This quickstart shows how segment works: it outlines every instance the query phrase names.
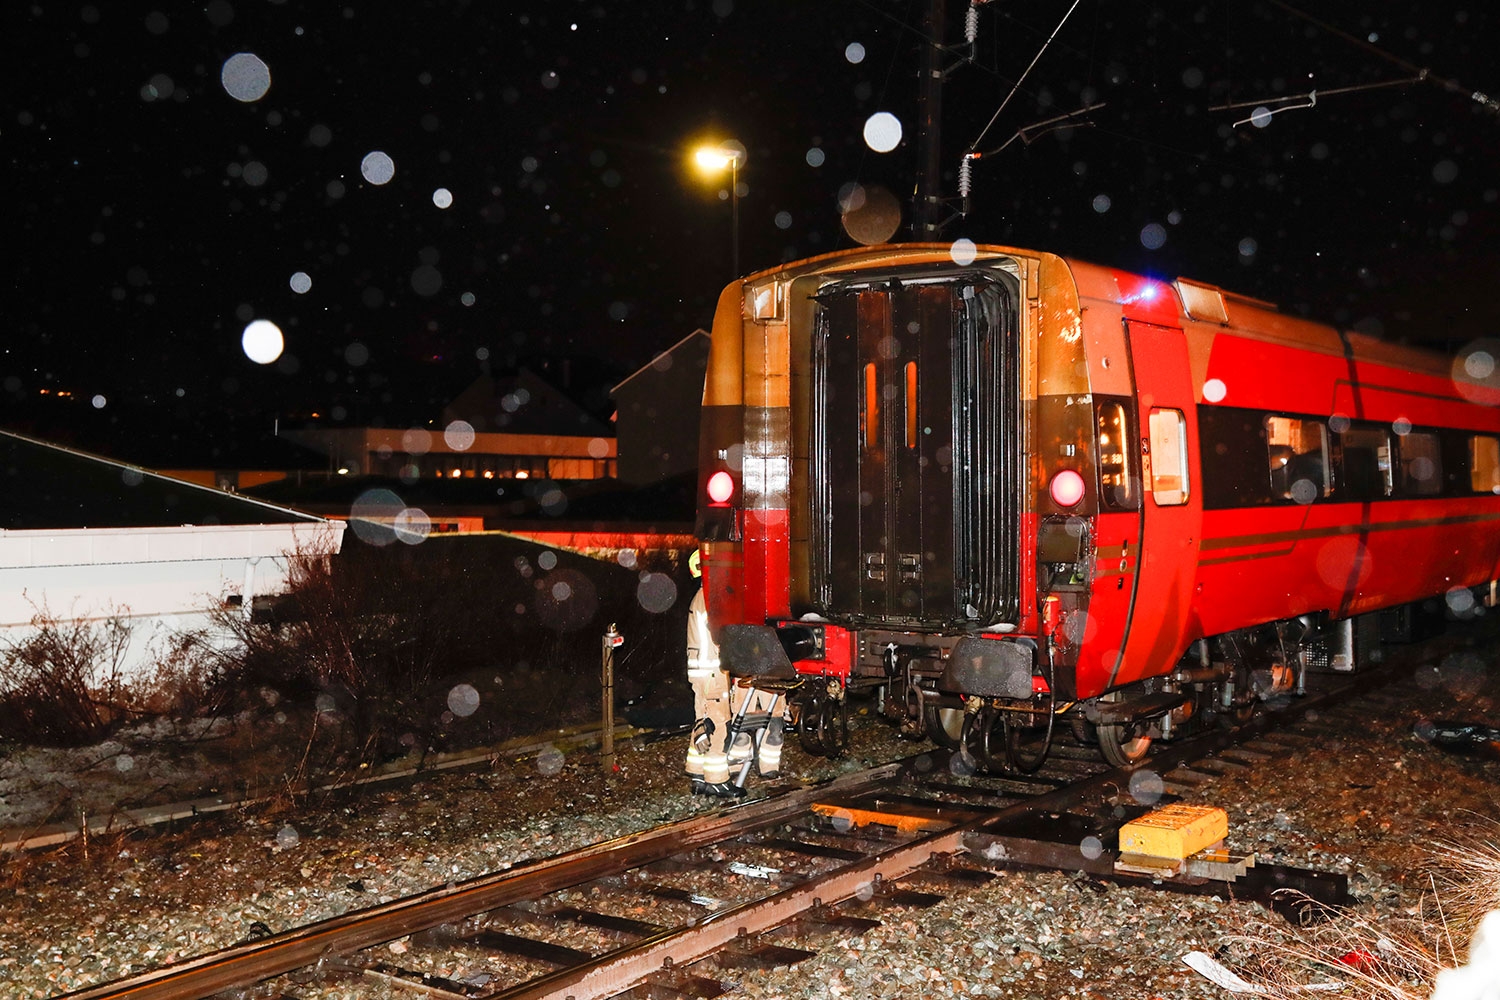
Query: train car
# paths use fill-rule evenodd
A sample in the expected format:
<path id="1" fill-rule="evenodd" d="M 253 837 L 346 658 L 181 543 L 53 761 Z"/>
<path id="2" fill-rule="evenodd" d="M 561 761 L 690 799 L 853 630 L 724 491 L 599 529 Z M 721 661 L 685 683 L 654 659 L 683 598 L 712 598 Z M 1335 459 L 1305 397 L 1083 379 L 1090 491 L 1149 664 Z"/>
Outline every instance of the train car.
<path id="1" fill-rule="evenodd" d="M 1495 359 L 1477 349 L 1450 359 L 1286 315 L 1270 304 L 1187 279 L 1164 281 L 1042 252 L 998 246 L 913 244 L 854 249 L 787 264 L 732 283 L 718 300 L 703 401 L 698 525 L 710 622 L 732 674 L 791 669 L 804 675 L 801 726 L 812 748 L 837 752 L 850 688 L 880 687 L 882 710 L 904 727 L 1005 770 L 1038 767 L 1058 724 L 1068 725 L 1118 766 L 1139 760 L 1151 743 L 1213 720 L 1248 716 L 1262 700 L 1297 691 L 1307 669 L 1354 670 L 1375 650 L 1376 613 L 1444 594 L 1455 607 L 1495 603 L 1500 564 L 1500 387 Z"/>

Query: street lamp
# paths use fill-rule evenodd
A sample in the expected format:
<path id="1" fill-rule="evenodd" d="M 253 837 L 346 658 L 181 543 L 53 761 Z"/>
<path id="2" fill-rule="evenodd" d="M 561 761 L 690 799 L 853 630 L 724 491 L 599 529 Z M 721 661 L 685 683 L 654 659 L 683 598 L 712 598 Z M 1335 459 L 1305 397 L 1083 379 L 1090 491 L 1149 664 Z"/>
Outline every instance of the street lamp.
<path id="1" fill-rule="evenodd" d="M 744 147 L 737 142 L 730 141 L 714 146 L 701 146 L 694 151 L 694 160 L 700 170 L 706 174 L 717 174 L 728 168 L 731 173 L 730 193 L 732 208 L 732 271 L 735 278 L 740 277 L 739 258 L 738 184 L 737 178 L 739 166 L 744 162 L 746 155 Z"/>

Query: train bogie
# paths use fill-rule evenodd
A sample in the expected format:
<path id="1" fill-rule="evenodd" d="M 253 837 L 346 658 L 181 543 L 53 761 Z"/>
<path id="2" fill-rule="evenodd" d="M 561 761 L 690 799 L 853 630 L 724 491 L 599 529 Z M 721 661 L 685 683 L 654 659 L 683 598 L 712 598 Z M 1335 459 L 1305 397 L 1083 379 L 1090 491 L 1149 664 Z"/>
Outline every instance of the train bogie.
<path id="1" fill-rule="evenodd" d="M 808 718 L 834 712 L 848 688 L 881 687 L 885 711 L 908 730 L 969 747 L 997 766 L 1026 770 L 1043 756 L 1059 715 L 1118 764 L 1136 760 L 1152 739 L 1251 710 L 1261 700 L 1296 693 L 1307 669 L 1352 669 L 1375 641 L 1374 613 L 1466 587 L 1491 601 L 1500 557 L 1500 380 L 1490 371 L 1280 315 L 1272 306 L 1186 280 L 1168 283 L 1031 251 L 985 246 L 957 261 L 948 246 L 916 245 L 841 252 L 756 274 L 727 288 L 716 313 L 704 400 L 699 524 L 708 608 L 727 666 L 771 648 L 798 672 L 821 677 Z"/>

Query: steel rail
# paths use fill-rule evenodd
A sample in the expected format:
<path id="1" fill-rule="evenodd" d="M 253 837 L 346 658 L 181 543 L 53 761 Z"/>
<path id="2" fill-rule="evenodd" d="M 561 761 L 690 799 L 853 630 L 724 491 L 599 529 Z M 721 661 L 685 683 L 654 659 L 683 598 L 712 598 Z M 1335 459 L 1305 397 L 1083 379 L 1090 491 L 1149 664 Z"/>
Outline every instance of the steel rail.
<path id="1" fill-rule="evenodd" d="M 893 881 L 912 872 L 938 855 L 955 854 L 975 849 L 983 856 L 988 845 L 987 830 L 1027 814 L 1062 811 L 1098 798 L 1127 791 L 1131 774 L 1142 771 L 1167 771 L 1288 724 L 1290 715 L 1300 716 L 1345 694 L 1351 685 L 1336 685 L 1332 689 L 1299 699 L 1292 711 L 1262 715 L 1232 730 L 1203 733 L 1156 751 L 1150 758 L 1130 767 L 1109 769 L 1054 790 L 1031 796 L 989 814 L 892 848 L 867 859 L 758 900 L 753 900 L 604 954 L 589 963 L 559 970 L 486 996 L 485 1000 L 602 1000 L 643 984 L 654 973 L 700 960 L 743 936 L 765 932 L 812 908 L 815 902 L 834 903 L 848 898 L 879 880 Z M 1379 672 L 1364 673 L 1365 680 Z"/>
<path id="2" fill-rule="evenodd" d="M 816 800 L 831 794 L 856 792 L 886 783 L 899 772 L 900 764 L 890 764 L 793 792 L 724 809 L 710 815 L 596 844 L 570 853 L 536 861 L 502 872 L 431 890 L 404 899 L 333 918 L 116 981 L 62 995 L 56 1000 L 197 1000 L 229 988 L 240 987 L 315 964 L 326 957 L 345 955 L 463 918 L 670 857 L 681 852 L 803 815 Z"/>
<path id="3" fill-rule="evenodd" d="M 915 761 L 952 756 L 929 753 L 781 795 L 723 809 L 713 814 L 596 844 L 579 850 L 324 921 L 124 979 L 64 995 L 56 1000 L 197 1000 L 225 989 L 245 986 L 434 927 L 671 857 L 682 852 L 792 820 L 826 797 L 870 792 L 903 775 L 920 778 Z M 1428 643 L 1417 656 L 1389 658 L 1386 663 L 1298 700 L 1285 709 L 1263 713 L 1231 730 L 1208 732 L 1155 748 L 1149 758 L 1129 767 L 1109 769 L 1049 791 L 1027 797 L 991 813 L 895 847 L 835 871 L 762 898 L 746 902 L 614 950 L 578 966 L 558 970 L 489 995 L 485 1000 L 588 1000 L 615 995 L 646 982 L 652 974 L 704 958 L 742 936 L 764 932 L 811 908 L 815 901 L 838 902 L 881 880 L 894 881 L 940 855 L 971 851 L 984 855 L 992 838 L 989 831 L 1028 813 L 1053 812 L 1126 793 L 1135 772 L 1161 773 L 1301 721 L 1306 714 L 1346 696 L 1351 688 L 1384 681 L 1433 657 L 1445 643 Z"/>
<path id="4" fill-rule="evenodd" d="M 957 853 L 970 824 L 934 833 L 761 899 L 746 902 L 606 954 L 585 965 L 557 971 L 487 996 L 486 1000 L 603 1000 L 642 984 L 654 973 L 702 959 L 743 936 L 765 932 L 813 908 L 817 902 L 839 902 L 883 881 L 894 881 L 929 862 L 934 856 Z"/>

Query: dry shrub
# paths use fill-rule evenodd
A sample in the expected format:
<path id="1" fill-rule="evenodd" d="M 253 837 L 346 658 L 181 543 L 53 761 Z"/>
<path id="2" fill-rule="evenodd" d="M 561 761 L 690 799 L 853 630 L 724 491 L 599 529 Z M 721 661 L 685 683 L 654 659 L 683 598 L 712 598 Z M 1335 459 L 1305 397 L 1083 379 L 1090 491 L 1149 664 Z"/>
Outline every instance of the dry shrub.
<path id="1" fill-rule="evenodd" d="M 1435 846 L 1434 903 L 1441 900 L 1442 910 L 1440 915 L 1460 943 L 1467 941 L 1489 911 L 1500 910 L 1500 821 L 1482 820 L 1489 831 L 1487 835 L 1473 835 L 1466 843 L 1444 842 Z"/>
<path id="2" fill-rule="evenodd" d="M 122 610 L 116 608 L 102 618 L 58 618 L 43 605 L 36 609 L 30 623 L 33 631 L 29 637 L 0 647 L 0 728 L 9 738 L 46 746 L 83 746 L 101 741 L 139 712 L 133 707 L 121 672 L 131 638 L 131 627 Z"/>
<path id="3" fill-rule="evenodd" d="M 1232 939 L 1232 946 L 1253 956 L 1239 970 L 1242 977 L 1261 988 L 1262 995 L 1281 1000 L 1322 995 L 1307 988 L 1314 984 L 1338 983 L 1342 988 L 1328 994 L 1353 1000 L 1425 1000 L 1432 995 L 1440 973 L 1465 964 L 1471 938 L 1487 913 L 1500 908 L 1500 845 L 1494 835 L 1473 837 L 1468 843 L 1442 843 L 1435 848 L 1428 890 L 1414 916 L 1376 920 L 1343 913 L 1325 912 L 1326 921 L 1296 931 L 1267 923 L 1252 927 L 1249 934 Z M 1450 995 L 1468 998 L 1472 994 L 1462 991 Z"/>
<path id="4" fill-rule="evenodd" d="M 617 692 L 624 701 L 682 675 L 686 576 L 663 564 L 625 566 L 588 559 L 512 537 L 432 537 L 420 545 L 369 545 L 349 533 L 336 557 L 316 549 L 291 554 L 289 596 L 249 617 L 242 608 L 225 607 L 215 613 L 215 634 L 195 637 L 199 657 L 212 664 L 218 691 L 236 694 L 247 707 L 255 707 L 253 693 L 265 687 L 294 702 L 331 699 L 345 741 L 364 756 L 395 753 L 418 742 L 433 747 L 497 740 L 544 725 L 566 725 L 599 717 L 600 636 L 610 622 L 617 622 L 627 641 L 617 656 Z M 459 679 L 472 683 L 484 696 L 484 710 L 469 718 L 454 718 L 446 699 Z M 646 609 L 638 592 L 647 569 L 663 578 L 650 581 L 679 596 L 670 609 Z"/>
<path id="5" fill-rule="evenodd" d="M 1344 914 L 1328 914 L 1329 920 L 1296 934 L 1268 924 L 1255 926 L 1242 942 L 1255 956 L 1241 971 L 1242 977 L 1263 988 L 1263 995 L 1278 999 L 1307 998 L 1309 985 L 1335 983 L 1343 985 L 1334 995 L 1355 1000 L 1417 1000 L 1428 996 L 1437 972 L 1453 962 L 1445 930 L 1419 918 L 1373 921 Z"/>

